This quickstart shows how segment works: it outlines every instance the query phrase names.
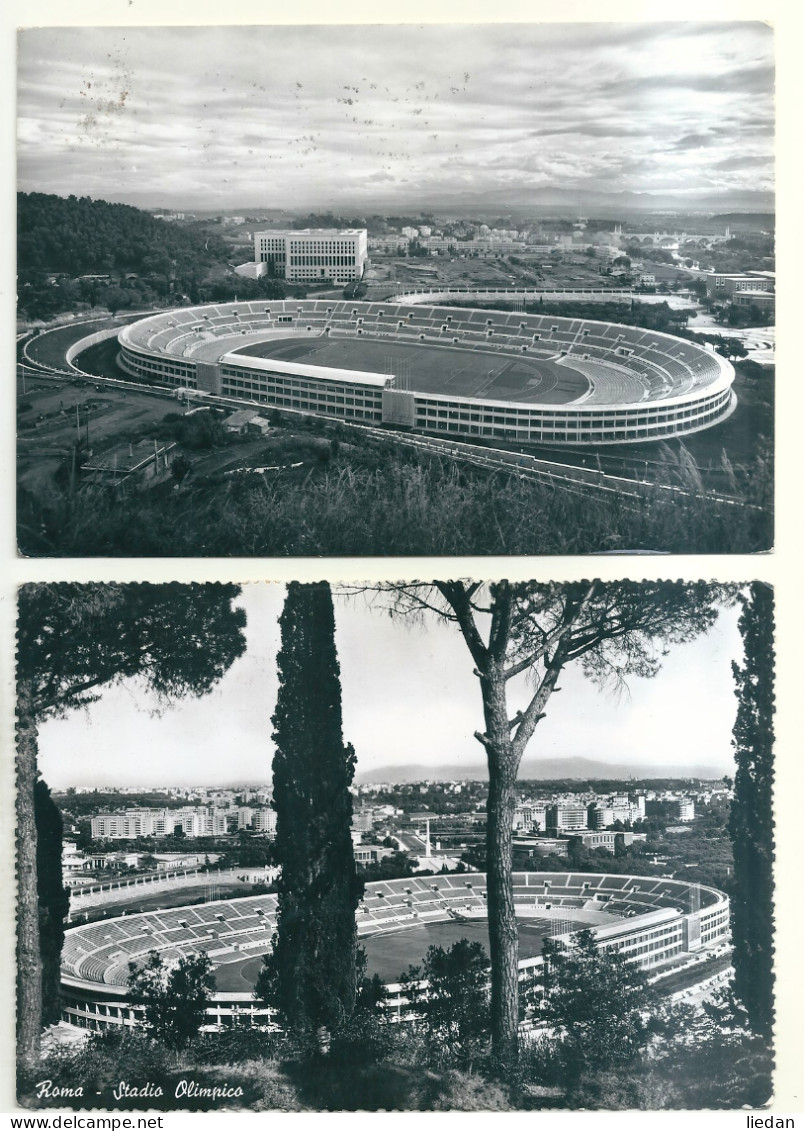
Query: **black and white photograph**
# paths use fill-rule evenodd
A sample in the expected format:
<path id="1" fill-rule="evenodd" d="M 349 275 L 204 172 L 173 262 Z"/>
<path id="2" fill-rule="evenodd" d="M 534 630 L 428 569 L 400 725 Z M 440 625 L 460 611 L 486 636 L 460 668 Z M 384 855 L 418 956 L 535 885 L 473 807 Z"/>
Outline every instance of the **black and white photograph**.
<path id="1" fill-rule="evenodd" d="M 663 6 L 657 21 L 197 26 L 37 26 L 19 30 L 17 101 L 17 547 L 24 558 L 473 556 L 614 553 L 748 554 L 773 549 L 775 313 L 774 30 L 760 20 L 675 20 Z"/>
<path id="2" fill-rule="evenodd" d="M 158 583 L 36 582 L 19 588 L 17 638 L 17 1099 L 22 1108 L 117 1111 L 762 1111 L 774 1093 L 774 834 L 773 815 L 774 594 L 765 582 L 602 580 L 552 582 L 456 580 L 421 582 Z"/>

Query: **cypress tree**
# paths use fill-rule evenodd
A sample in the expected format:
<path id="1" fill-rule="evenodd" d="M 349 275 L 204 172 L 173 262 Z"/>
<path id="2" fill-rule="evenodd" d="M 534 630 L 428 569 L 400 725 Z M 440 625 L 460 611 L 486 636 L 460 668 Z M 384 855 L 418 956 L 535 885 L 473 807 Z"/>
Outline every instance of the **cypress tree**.
<path id="1" fill-rule="evenodd" d="M 329 584 L 291 582 L 281 618 L 281 648 L 278 655 L 279 691 L 274 717 L 273 806 L 277 813 L 275 857 L 282 869 L 278 885 L 277 927 L 272 955 L 267 956 L 255 992 L 278 1010 L 283 1026 L 309 1047 L 327 1048 L 330 1033 L 354 1010 L 357 978 L 357 938 L 355 912 L 363 888 L 357 877 L 351 838 L 352 800 L 349 790 L 356 764 L 354 749 L 343 741 L 340 675 L 334 636 L 334 615 Z"/>
<path id="2" fill-rule="evenodd" d="M 48 787 L 44 781 L 38 780 L 34 790 L 35 821 L 37 837 L 36 848 L 36 867 L 39 914 L 39 945 L 42 968 L 42 1022 L 44 1026 L 58 1023 L 60 1016 L 60 965 L 64 934 L 63 921 L 69 908 L 69 893 L 62 883 L 62 845 L 63 823 L 60 812 L 52 798 Z"/>
<path id="3" fill-rule="evenodd" d="M 732 898 L 733 965 L 735 970 L 734 991 L 746 1009 L 752 1030 L 769 1038 L 773 1027 L 773 824 L 772 801 L 773 775 L 773 591 L 767 584 L 755 582 L 741 598 L 743 610 L 739 623 L 744 647 L 743 664 L 732 663 L 738 703 L 733 735 L 736 765 L 733 802 L 729 822 L 734 858 L 734 891 Z"/>

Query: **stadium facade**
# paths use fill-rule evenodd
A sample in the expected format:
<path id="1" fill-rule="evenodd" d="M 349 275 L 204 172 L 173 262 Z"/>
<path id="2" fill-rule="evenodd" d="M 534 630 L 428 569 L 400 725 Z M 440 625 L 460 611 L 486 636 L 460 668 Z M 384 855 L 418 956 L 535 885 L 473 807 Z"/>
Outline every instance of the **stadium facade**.
<path id="1" fill-rule="evenodd" d="M 675 972 L 723 951 L 729 943 L 729 899 L 716 889 L 669 879 L 602 874 L 521 872 L 513 874 L 515 907 L 519 920 L 550 920 L 552 936 L 568 941 L 581 928 L 592 928 L 601 947 L 613 949 L 651 973 Z M 128 962 L 141 962 L 152 949 L 158 951 L 167 963 L 204 950 L 217 968 L 257 958 L 269 950 L 276 922 L 276 895 L 261 895 L 186 907 L 146 912 L 82 925 L 66 931 L 62 957 L 62 1020 L 93 1031 L 136 1025 L 142 1022 L 142 1008 L 131 1003 L 127 986 Z M 360 939 L 450 920 L 475 921 L 487 918 L 486 876 L 480 872 L 422 878 L 416 877 L 368 884 L 356 914 Z M 264 1025 L 270 1023 L 270 1010 L 255 1000 L 244 979 L 242 991 L 216 992 L 207 1011 L 207 1024 L 218 1028 L 242 1024 Z M 401 984 L 388 984 L 387 1009 L 402 1020 L 407 1004 Z M 539 955 L 520 961 L 520 980 L 539 983 L 543 961 Z M 410 962 L 420 961 L 421 937 L 411 941 Z"/>
<path id="2" fill-rule="evenodd" d="M 328 229 L 272 230 L 254 233 L 255 259 L 259 273 L 266 274 L 296 282 L 320 282 L 327 279 L 341 285 L 362 279 L 367 259 L 367 233 L 365 229 L 334 230 Z"/>
<path id="3" fill-rule="evenodd" d="M 126 326 L 119 333 L 119 366 L 133 378 L 272 408 L 295 410 L 368 425 L 408 428 L 460 439 L 482 438 L 565 445 L 638 443 L 682 436 L 708 428 L 727 418 L 735 408 L 734 370 L 726 359 L 700 346 L 674 336 L 613 323 L 499 311 L 330 300 L 239 302 L 183 308 L 153 315 Z M 414 348 L 405 362 L 391 357 L 384 373 L 253 355 L 242 350 L 287 339 L 308 339 L 297 347 L 297 356 L 315 356 L 313 347 L 332 341 L 385 343 L 390 350 L 403 344 Z M 417 366 L 416 349 L 442 360 L 440 375 L 423 379 Z M 489 380 L 468 382 L 463 371 L 473 367 Z M 559 396 L 554 391 L 573 387 L 573 393 Z"/>

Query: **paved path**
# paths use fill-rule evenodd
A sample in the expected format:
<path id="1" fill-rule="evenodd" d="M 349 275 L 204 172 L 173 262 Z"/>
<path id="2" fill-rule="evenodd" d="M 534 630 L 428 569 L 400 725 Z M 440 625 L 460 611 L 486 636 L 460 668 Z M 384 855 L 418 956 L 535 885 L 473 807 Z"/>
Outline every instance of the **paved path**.
<path id="1" fill-rule="evenodd" d="M 726 327 L 715 321 L 712 315 L 699 310 L 697 317 L 689 321 L 688 328 L 694 332 L 700 332 L 733 338 L 742 342 L 748 350 L 748 359 L 766 365 L 775 364 L 775 326 L 736 328 Z"/>

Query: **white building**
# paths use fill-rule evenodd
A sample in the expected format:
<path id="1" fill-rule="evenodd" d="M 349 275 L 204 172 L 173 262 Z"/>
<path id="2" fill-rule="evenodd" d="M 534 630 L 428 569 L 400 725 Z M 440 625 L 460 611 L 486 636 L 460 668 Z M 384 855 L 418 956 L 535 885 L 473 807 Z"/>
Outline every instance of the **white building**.
<path id="1" fill-rule="evenodd" d="M 410 240 L 406 237 L 402 235 L 383 235 L 369 238 L 368 243 L 368 248 L 373 251 L 383 254 L 396 254 L 401 250 L 407 250 Z"/>
<path id="2" fill-rule="evenodd" d="M 678 819 L 681 821 L 692 821 L 695 817 L 695 809 L 694 800 L 687 798 L 682 798 L 677 801 L 678 813 Z"/>
<path id="3" fill-rule="evenodd" d="M 253 822 L 253 830 L 266 833 L 273 835 L 276 831 L 277 814 L 272 808 L 262 808 L 254 811 Z"/>
<path id="4" fill-rule="evenodd" d="M 91 834 L 94 839 L 131 839 L 150 836 L 163 837 L 171 835 L 179 826 L 187 837 L 222 835 L 227 834 L 227 820 L 225 811 L 203 807 L 185 807 L 177 810 L 133 809 L 115 813 L 101 814 L 91 819 Z"/>
<path id="5" fill-rule="evenodd" d="M 367 233 L 365 229 L 338 230 L 334 229 L 305 229 L 301 230 L 274 230 L 255 232 L 255 263 L 266 265 L 266 272 L 289 281 L 304 282 L 331 280 L 337 284 L 344 284 L 360 279 L 363 275 L 367 258 Z"/>
<path id="6" fill-rule="evenodd" d="M 570 803 L 551 805 L 547 810 L 547 818 L 548 828 L 554 828 L 560 831 L 584 829 L 587 827 L 587 811 L 584 805 Z"/>
<path id="7" fill-rule="evenodd" d="M 62 876 L 64 885 L 69 886 L 80 881 L 82 875 L 92 868 L 92 861 L 84 853 L 79 851 L 75 843 L 64 840 L 62 850 Z"/>

